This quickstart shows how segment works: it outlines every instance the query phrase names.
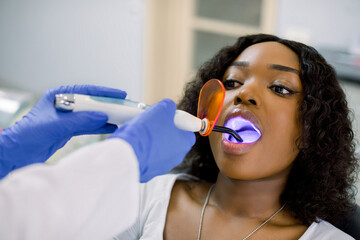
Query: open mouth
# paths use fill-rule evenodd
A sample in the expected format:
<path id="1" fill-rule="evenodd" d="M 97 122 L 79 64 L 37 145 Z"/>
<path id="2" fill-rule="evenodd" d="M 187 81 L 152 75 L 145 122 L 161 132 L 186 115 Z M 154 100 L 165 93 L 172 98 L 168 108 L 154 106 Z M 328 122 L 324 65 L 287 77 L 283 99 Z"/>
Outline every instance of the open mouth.
<path id="1" fill-rule="evenodd" d="M 256 142 L 261 136 L 261 133 L 259 129 L 250 121 L 241 117 L 242 116 L 239 116 L 231 118 L 225 123 L 224 127 L 230 128 L 237 132 L 239 136 L 243 139 L 243 143 L 248 143 L 248 144 Z M 228 141 L 234 143 L 239 143 L 234 137 L 229 134 L 225 133 L 223 133 L 223 138 L 224 138 Z"/>

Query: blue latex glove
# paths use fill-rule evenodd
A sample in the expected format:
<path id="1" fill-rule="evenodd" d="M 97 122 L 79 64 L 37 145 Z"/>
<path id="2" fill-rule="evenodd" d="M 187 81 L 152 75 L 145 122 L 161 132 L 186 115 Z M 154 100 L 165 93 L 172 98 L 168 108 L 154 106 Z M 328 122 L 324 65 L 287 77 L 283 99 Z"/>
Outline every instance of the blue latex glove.
<path id="1" fill-rule="evenodd" d="M 138 159 L 140 171 L 140 182 L 146 182 L 158 175 L 164 174 L 168 172 L 182 161 L 185 156 L 195 142 L 195 134 L 192 132 L 184 131 L 177 128 L 174 123 L 174 118 L 176 107 L 175 103 L 169 99 L 165 99 L 152 106 L 143 113 L 130 120 L 117 129 L 115 133 L 108 138 L 120 138 L 128 142 L 132 147 Z"/>
<path id="2" fill-rule="evenodd" d="M 12 126 L 3 130 L 0 134 L 0 178 L 5 176 L 14 169 L 33 163 L 46 161 L 53 153 L 63 146 L 71 137 L 86 134 L 102 134 L 115 132 L 117 126 L 106 123 L 108 118 L 106 114 L 99 112 L 65 112 L 57 111 L 54 107 L 54 103 L 55 95 L 59 93 L 74 93 L 108 97 L 122 98 L 126 98 L 126 92 L 115 89 L 90 85 L 76 85 L 74 86 L 66 86 L 55 89 L 48 90 L 31 110 L 18 122 Z"/>

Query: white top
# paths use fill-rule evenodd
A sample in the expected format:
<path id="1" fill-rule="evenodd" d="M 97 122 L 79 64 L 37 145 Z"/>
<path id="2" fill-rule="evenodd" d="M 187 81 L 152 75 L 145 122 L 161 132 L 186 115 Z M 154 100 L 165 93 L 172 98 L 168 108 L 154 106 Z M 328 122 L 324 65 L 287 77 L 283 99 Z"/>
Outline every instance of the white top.
<path id="1" fill-rule="evenodd" d="M 147 183 L 141 184 L 140 191 L 139 215 L 138 216 L 135 224 L 126 231 L 118 235 L 113 239 L 126 240 L 133 240 L 137 239 L 148 240 L 156 240 L 163 239 L 163 234 L 168 207 L 172 188 L 176 180 L 182 179 L 183 180 L 197 179 L 192 176 L 184 174 L 169 174 L 167 175 L 159 176 Z M 310 226 L 299 240 L 327 240 L 331 239 L 342 240 L 351 240 L 353 238 L 335 227 L 326 221 L 321 221 L 318 223 L 314 222 Z"/>
<path id="2" fill-rule="evenodd" d="M 132 225 L 135 221 L 138 209 L 139 185 L 139 175 L 138 164 L 135 153 L 128 143 L 119 139 L 111 139 L 85 147 L 73 153 L 55 165 L 36 164 L 17 170 L 0 181 L 0 239 L 13 240 L 62 240 L 66 239 L 87 240 L 95 240 L 108 239 Z"/>

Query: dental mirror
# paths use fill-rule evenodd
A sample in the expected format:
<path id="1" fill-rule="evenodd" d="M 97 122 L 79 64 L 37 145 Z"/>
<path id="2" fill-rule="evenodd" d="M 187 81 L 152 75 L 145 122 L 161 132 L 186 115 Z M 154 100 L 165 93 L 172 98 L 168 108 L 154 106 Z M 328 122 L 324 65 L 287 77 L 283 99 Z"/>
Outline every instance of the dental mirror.
<path id="1" fill-rule="evenodd" d="M 225 96 L 225 89 L 221 81 L 217 79 L 211 79 L 205 83 L 200 92 L 198 103 L 198 108 L 197 117 L 201 119 L 207 119 L 208 121 L 207 128 L 200 132 L 200 135 L 204 136 L 208 136 L 212 131 L 227 133 L 231 135 L 239 142 L 243 142 L 239 135 L 233 130 L 229 128 L 218 126 L 216 126 L 216 123 L 222 108 Z"/>

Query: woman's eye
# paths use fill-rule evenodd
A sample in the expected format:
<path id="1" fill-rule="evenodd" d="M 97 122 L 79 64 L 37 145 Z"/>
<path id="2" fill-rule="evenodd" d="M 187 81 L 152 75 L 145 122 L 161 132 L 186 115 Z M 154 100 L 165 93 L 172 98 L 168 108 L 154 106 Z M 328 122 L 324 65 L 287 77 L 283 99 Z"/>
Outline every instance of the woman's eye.
<path id="1" fill-rule="evenodd" d="M 286 87 L 282 85 L 274 85 L 269 88 L 275 93 L 282 96 L 290 96 L 294 94 L 296 92 L 292 90 L 287 87 Z"/>
<path id="2" fill-rule="evenodd" d="M 244 84 L 242 84 L 242 83 L 236 80 L 228 79 L 227 80 L 226 79 L 224 83 L 223 83 L 226 90 L 228 90 L 236 88 Z"/>

